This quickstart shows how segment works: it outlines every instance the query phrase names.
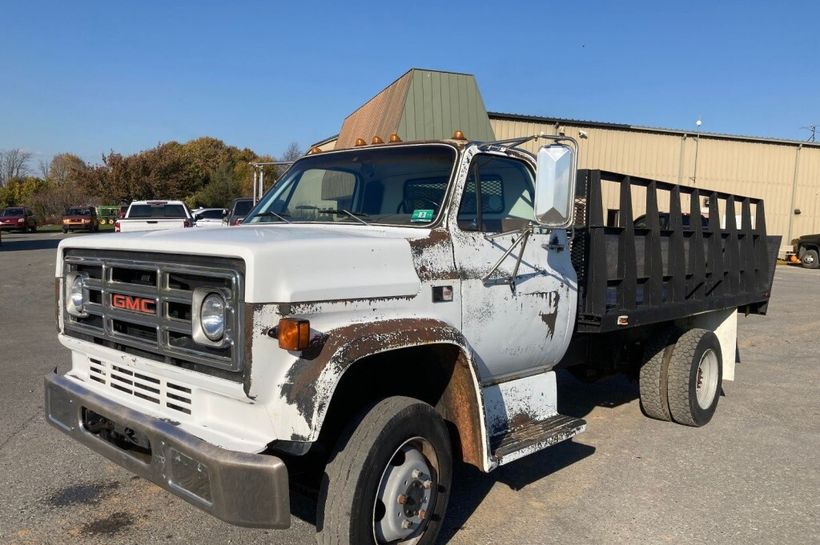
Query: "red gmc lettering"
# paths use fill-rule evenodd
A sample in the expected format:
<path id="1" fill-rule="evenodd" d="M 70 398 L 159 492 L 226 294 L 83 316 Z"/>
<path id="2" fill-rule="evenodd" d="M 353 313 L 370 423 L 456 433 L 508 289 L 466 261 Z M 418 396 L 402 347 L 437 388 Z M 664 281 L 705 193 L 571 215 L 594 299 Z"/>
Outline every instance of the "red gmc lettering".
<path id="1" fill-rule="evenodd" d="M 112 307 L 116 308 L 144 313 L 152 314 L 155 312 L 153 300 L 119 294 L 112 294 L 111 303 Z"/>

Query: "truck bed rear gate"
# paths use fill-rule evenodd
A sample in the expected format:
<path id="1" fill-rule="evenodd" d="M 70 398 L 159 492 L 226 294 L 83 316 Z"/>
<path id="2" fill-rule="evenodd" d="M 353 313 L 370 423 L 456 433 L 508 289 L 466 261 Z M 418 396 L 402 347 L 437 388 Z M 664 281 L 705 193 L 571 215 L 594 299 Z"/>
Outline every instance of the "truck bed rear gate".
<path id="1" fill-rule="evenodd" d="M 764 205 L 761 199 L 739 196 L 598 170 L 579 170 L 576 191 L 576 223 L 571 256 L 579 279 L 579 332 L 603 332 L 672 320 L 711 310 L 738 308 L 745 313 L 766 314 L 780 236 L 766 236 Z M 604 182 L 618 184 L 618 225 L 607 225 L 604 221 Z M 644 193 L 645 219 L 637 225 L 633 216 L 633 203 L 641 203 L 640 195 L 635 195 L 635 188 Z M 688 212 L 683 212 L 680 200 L 688 195 Z M 740 208 L 740 227 L 736 223 L 738 203 Z M 708 206 L 708 215 L 702 215 L 701 206 Z M 659 201 L 667 205 L 665 211 L 659 210 Z M 726 220 L 721 222 L 721 210 Z"/>

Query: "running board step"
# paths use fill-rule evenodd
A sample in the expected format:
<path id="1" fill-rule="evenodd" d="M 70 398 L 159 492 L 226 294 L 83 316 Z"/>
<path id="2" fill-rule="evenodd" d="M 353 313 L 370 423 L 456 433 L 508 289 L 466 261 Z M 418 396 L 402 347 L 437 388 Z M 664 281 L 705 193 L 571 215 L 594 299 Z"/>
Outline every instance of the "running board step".
<path id="1" fill-rule="evenodd" d="M 490 443 L 493 458 L 499 465 L 503 465 L 568 439 L 584 431 L 586 427 L 586 421 L 583 419 L 559 414 L 544 420 L 530 423 L 509 432 L 491 438 Z"/>

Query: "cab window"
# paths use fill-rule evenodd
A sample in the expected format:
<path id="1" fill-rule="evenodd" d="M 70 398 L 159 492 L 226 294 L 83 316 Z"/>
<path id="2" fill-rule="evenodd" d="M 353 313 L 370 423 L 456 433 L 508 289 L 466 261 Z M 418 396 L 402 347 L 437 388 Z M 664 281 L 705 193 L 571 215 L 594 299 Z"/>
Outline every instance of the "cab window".
<path id="1" fill-rule="evenodd" d="M 460 230 L 490 232 L 496 233 L 516 230 L 524 227 L 534 220 L 533 204 L 534 200 L 534 181 L 530 171 L 522 161 L 508 158 L 489 155 L 478 155 L 473 159 L 460 204 L 457 220 Z"/>

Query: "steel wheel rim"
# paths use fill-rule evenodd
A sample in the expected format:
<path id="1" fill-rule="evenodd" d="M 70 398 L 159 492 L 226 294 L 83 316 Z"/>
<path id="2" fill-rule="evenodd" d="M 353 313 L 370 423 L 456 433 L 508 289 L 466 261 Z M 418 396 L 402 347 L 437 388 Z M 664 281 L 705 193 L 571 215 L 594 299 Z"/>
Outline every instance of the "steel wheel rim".
<path id="1" fill-rule="evenodd" d="M 701 409 L 708 409 L 711 405 L 717 392 L 718 382 L 718 362 L 717 355 L 712 349 L 708 349 L 702 355 L 697 369 L 696 382 L 696 395 L 698 404 Z"/>
<path id="2" fill-rule="evenodd" d="M 414 437 L 405 441 L 395 450 L 382 472 L 372 510 L 372 522 L 373 536 L 376 543 L 394 543 L 404 545 L 412 545 L 418 543 L 425 532 L 435 505 L 439 466 L 438 459 L 432 445 L 426 438 Z M 400 496 L 404 498 L 404 503 L 400 503 Z"/>
<path id="3" fill-rule="evenodd" d="M 813 264 L 815 260 L 814 261 L 814 256 L 808 253 L 806 253 L 803 257 L 803 262 L 806 264 Z"/>

